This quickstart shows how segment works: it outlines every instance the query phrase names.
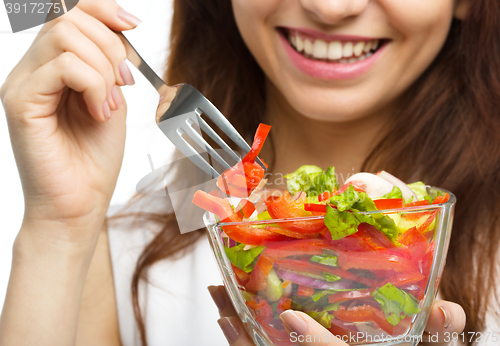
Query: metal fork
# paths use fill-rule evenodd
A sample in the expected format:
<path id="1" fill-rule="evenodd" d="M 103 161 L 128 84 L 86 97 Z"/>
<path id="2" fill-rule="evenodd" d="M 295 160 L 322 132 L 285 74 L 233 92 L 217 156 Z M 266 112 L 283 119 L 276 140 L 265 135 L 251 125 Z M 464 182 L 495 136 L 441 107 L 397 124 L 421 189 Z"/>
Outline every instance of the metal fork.
<path id="1" fill-rule="evenodd" d="M 217 171 L 182 135 L 186 135 L 201 148 L 205 149 L 207 153 L 221 165 L 224 170 L 232 167 L 226 161 L 203 137 L 201 131 L 207 135 L 216 143 L 237 163 L 240 159 L 239 155 L 229 147 L 219 135 L 205 121 L 200 115 L 204 114 L 246 154 L 251 150 L 250 146 L 216 107 L 196 89 L 188 84 L 180 84 L 173 86 L 168 86 L 151 68 L 142 58 L 122 33 L 116 33 L 125 45 L 128 60 L 139 70 L 160 94 L 160 100 L 156 115 L 156 123 L 161 130 L 176 147 L 197 166 L 213 178 L 218 177 L 222 172 Z M 267 168 L 258 157 L 257 162 L 265 169 Z M 196 123 L 200 130 L 193 128 Z"/>

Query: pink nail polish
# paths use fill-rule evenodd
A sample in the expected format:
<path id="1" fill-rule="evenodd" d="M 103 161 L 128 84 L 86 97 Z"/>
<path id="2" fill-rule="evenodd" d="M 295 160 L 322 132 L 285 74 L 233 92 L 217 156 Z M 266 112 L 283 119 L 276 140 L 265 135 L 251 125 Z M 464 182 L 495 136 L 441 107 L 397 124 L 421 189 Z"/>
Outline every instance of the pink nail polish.
<path id="1" fill-rule="evenodd" d="M 134 28 L 142 22 L 140 19 L 128 12 L 121 8 L 120 8 L 117 13 L 117 15 L 121 20 L 129 25 L 133 28 Z"/>
<path id="2" fill-rule="evenodd" d="M 225 336 L 229 344 L 231 344 L 235 342 L 238 338 L 240 333 L 239 328 L 238 326 L 233 323 L 232 323 L 230 319 L 226 317 L 225 317 L 223 318 L 222 318 L 217 321 Z"/>
<path id="3" fill-rule="evenodd" d="M 121 62 L 119 68 L 120 74 L 122 78 L 124 83 L 127 85 L 134 85 L 135 83 L 135 81 L 129 68 L 127 65 L 126 61 L 125 60 Z"/>
<path id="4" fill-rule="evenodd" d="M 287 310 L 282 313 L 281 312 L 280 318 L 288 329 L 290 329 L 290 331 L 295 332 L 299 335 L 304 335 L 307 331 L 308 328 L 306 323 L 297 313 L 292 310 Z"/>
<path id="5" fill-rule="evenodd" d="M 103 112 L 105 120 L 109 120 L 111 118 L 110 107 L 108 101 L 106 100 L 103 105 Z"/>
<path id="6" fill-rule="evenodd" d="M 112 90 L 111 95 L 117 109 L 118 109 L 122 108 L 124 104 L 122 98 L 122 97 L 117 86 L 115 85 Z"/>

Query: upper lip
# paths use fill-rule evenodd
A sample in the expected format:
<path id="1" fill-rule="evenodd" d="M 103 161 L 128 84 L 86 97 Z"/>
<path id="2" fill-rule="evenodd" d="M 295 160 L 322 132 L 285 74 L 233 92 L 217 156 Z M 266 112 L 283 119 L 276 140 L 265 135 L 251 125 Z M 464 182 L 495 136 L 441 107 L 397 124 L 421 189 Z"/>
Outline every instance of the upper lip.
<path id="1" fill-rule="evenodd" d="M 306 28 L 286 27 L 279 27 L 283 30 L 288 31 L 295 31 L 318 39 L 322 39 L 326 41 L 353 41 L 351 42 L 360 41 L 369 41 L 378 39 L 381 40 L 385 38 L 379 37 L 373 37 L 354 35 L 329 34 L 311 29 Z"/>

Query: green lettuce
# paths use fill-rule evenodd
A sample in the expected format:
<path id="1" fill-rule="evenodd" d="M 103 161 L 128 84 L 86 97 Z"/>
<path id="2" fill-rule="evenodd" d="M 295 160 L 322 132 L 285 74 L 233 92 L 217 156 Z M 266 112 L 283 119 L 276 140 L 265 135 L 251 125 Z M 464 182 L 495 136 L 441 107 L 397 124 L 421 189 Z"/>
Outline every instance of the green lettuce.
<path id="1" fill-rule="evenodd" d="M 240 244 L 230 248 L 224 246 L 225 252 L 228 258 L 235 266 L 244 271 L 248 273 L 252 272 L 253 266 L 253 262 L 255 259 L 265 248 L 264 246 L 259 246 L 248 250 L 244 250 L 245 244 Z"/>
<path id="2" fill-rule="evenodd" d="M 311 165 L 303 165 L 295 172 L 285 175 L 287 182 L 287 188 L 290 193 L 294 194 L 300 191 L 304 191 L 308 197 L 313 196 L 318 196 L 324 192 L 333 190 L 338 188 L 334 167 L 330 167 L 323 171 L 323 169 L 317 166 Z"/>
<path id="3" fill-rule="evenodd" d="M 415 194 L 417 196 L 417 200 L 419 201 L 424 200 L 429 200 L 430 197 L 427 192 L 426 186 L 423 182 L 419 181 L 407 185 Z"/>
<path id="4" fill-rule="evenodd" d="M 381 197 L 385 199 L 395 198 L 402 199 L 403 197 L 402 192 L 398 187 L 394 186 L 391 192 Z"/>
<path id="5" fill-rule="evenodd" d="M 373 201 L 366 193 L 355 191 L 354 187 L 351 185 L 342 193 L 331 197 L 329 202 L 337 207 L 336 209 L 327 206 L 327 212 L 324 219 L 325 226 L 329 229 L 333 240 L 337 240 L 357 232 L 357 228 L 359 224 L 365 222 L 376 227 L 389 238 L 392 242 L 397 243 L 397 238 L 399 231 L 395 223 L 391 218 L 380 213 L 376 213 L 368 215 L 358 213 L 361 212 L 368 212 L 377 210 Z"/>
<path id="6" fill-rule="evenodd" d="M 323 254 L 324 255 L 315 255 L 310 258 L 310 261 L 334 267 L 337 267 L 338 263 L 338 260 L 336 256 Z"/>
<path id="7" fill-rule="evenodd" d="M 396 325 L 408 315 L 414 315 L 421 311 L 418 307 L 418 302 L 416 298 L 410 294 L 397 288 L 390 283 L 387 284 L 375 290 L 372 294 L 373 298 L 379 303 L 385 315 L 388 322 L 392 325 Z"/>
<path id="8" fill-rule="evenodd" d="M 334 317 L 333 315 L 328 313 L 328 311 L 316 312 L 318 311 L 307 311 L 306 314 L 307 314 L 318 322 L 326 328 L 331 328 L 331 320 L 335 318 Z"/>

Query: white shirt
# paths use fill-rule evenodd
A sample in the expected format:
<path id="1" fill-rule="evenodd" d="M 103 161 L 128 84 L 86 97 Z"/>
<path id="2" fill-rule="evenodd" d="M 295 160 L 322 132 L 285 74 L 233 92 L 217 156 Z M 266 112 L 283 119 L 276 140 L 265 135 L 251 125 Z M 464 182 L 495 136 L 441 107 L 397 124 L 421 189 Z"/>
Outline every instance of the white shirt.
<path id="1" fill-rule="evenodd" d="M 210 285 L 221 285 L 222 281 L 216 261 L 206 237 L 202 237 L 194 246 L 192 251 L 180 258 L 163 260 L 153 265 L 148 273 L 149 284 L 142 282 L 139 289 L 140 295 L 140 303 L 147 333 L 148 345 L 153 346 L 192 346 L 196 345 L 217 346 L 228 344 L 217 322 L 219 318 L 218 310 L 206 287 Z M 140 334 L 135 322 L 131 294 L 132 276 L 138 259 L 145 247 L 153 239 L 155 227 L 144 222 L 133 224 L 118 221 L 108 223 L 108 235 L 112 262 L 121 341 L 123 346 L 140 345 Z M 160 197 L 155 205 L 158 211 L 165 210 L 165 205 Z M 119 211 L 120 207 L 111 207 L 107 216 L 112 215 Z M 133 209 L 138 210 L 139 206 Z"/>

